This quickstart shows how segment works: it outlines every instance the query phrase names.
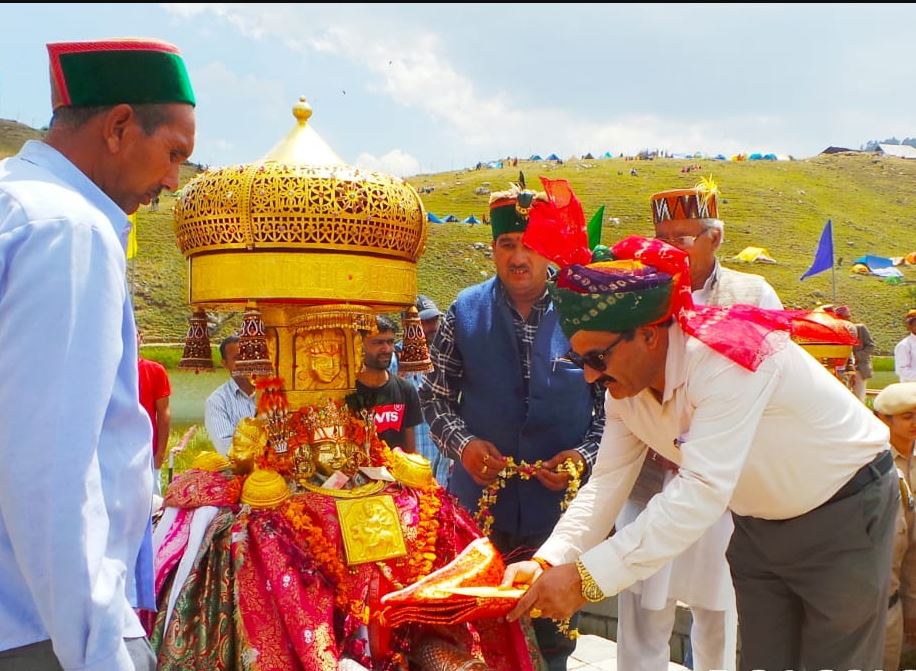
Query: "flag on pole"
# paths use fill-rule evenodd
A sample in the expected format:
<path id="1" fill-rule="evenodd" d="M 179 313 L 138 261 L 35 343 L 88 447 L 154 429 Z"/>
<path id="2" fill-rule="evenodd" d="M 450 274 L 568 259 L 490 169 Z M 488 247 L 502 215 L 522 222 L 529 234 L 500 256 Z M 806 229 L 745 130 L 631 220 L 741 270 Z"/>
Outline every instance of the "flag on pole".
<path id="1" fill-rule="evenodd" d="M 138 246 L 137 239 L 137 216 L 135 212 L 127 217 L 131 223 L 129 234 L 126 247 L 126 258 L 129 260 L 133 258 L 136 254 Z"/>
<path id="2" fill-rule="evenodd" d="M 813 262 L 807 271 L 799 278 L 803 280 L 833 267 L 834 251 L 832 229 L 832 221 L 828 220 L 825 225 L 823 230 L 815 253 L 815 257 Z"/>

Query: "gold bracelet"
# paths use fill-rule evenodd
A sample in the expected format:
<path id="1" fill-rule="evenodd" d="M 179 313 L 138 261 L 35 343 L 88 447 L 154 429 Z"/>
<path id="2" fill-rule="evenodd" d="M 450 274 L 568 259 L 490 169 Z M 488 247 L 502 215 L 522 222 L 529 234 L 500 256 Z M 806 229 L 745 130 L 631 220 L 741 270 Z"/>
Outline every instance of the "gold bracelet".
<path id="1" fill-rule="evenodd" d="M 606 597 L 602 590 L 580 559 L 576 563 L 576 568 L 580 577 L 581 587 L 581 594 L 586 600 L 593 603 L 601 601 Z"/>

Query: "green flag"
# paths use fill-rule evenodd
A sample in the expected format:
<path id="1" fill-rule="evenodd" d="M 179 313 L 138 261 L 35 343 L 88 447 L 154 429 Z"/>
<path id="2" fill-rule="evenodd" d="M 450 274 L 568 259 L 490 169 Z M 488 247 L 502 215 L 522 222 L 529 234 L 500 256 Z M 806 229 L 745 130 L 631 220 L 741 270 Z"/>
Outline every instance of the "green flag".
<path id="1" fill-rule="evenodd" d="M 588 244 L 590 249 L 594 249 L 600 243 L 601 237 L 601 228 L 604 215 L 605 207 L 603 204 L 591 218 L 587 224 Z"/>

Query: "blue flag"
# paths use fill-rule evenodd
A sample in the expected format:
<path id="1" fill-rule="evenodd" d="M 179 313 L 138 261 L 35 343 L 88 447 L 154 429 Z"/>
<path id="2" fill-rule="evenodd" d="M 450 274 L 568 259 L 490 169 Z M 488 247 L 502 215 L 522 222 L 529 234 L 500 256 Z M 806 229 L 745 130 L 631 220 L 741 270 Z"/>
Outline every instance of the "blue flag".
<path id="1" fill-rule="evenodd" d="M 834 254 L 832 228 L 832 221 L 828 220 L 822 232 L 815 254 L 814 261 L 807 271 L 801 276 L 801 280 L 832 268 L 833 264 Z"/>

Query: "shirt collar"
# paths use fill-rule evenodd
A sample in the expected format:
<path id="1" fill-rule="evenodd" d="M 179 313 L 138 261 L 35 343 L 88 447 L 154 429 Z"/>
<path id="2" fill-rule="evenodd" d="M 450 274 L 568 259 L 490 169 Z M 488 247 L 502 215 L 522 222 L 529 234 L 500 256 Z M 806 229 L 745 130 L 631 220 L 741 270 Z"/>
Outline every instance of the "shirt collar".
<path id="1" fill-rule="evenodd" d="M 229 388 L 233 394 L 239 394 L 246 398 L 251 398 L 251 396 L 243 391 L 238 384 L 234 377 L 230 376 L 229 381 Z"/>
<path id="2" fill-rule="evenodd" d="M 687 338 L 676 321 L 668 327 L 668 347 L 665 365 L 665 387 L 662 399 L 662 404 L 668 402 L 673 396 L 676 390 L 686 383 L 687 371 L 687 363 L 686 352 Z"/>
<path id="3" fill-rule="evenodd" d="M 18 155 L 21 160 L 31 163 L 50 172 L 58 179 L 82 195 L 100 210 L 111 223 L 114 231 L 125 246 L 131 224 L 125 212 L 83 172 L 59 151 L 42 141 L 30 140 L 24 144 Z"/>
<path id="4" fill-rule="evenodd" d="M 704 293 L 711 291 L 716 284 L 718 283 L 720 275 L 720 265 L 717 258 L 714 261 L 714 266 L 712 271 L 706 280 L 703 286 L 699 291 Z"/>

